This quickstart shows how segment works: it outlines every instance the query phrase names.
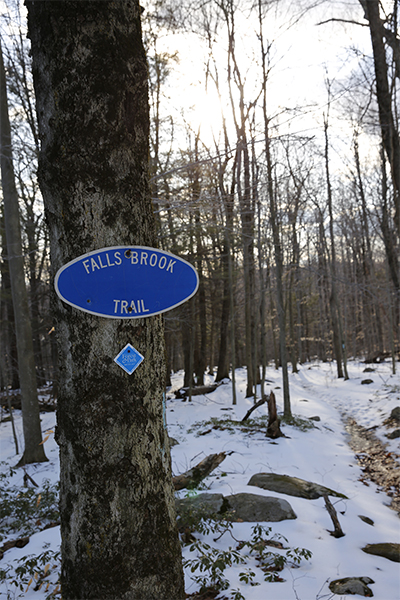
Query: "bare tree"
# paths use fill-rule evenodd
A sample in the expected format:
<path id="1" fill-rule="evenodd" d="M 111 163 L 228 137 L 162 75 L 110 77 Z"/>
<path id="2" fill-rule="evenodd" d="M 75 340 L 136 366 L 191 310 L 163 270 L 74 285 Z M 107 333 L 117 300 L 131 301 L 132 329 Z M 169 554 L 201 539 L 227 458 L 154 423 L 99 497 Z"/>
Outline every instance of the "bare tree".
<path id="1" fill-rule="evenodd" d="M 25 281 L 24 264 L 24 259 L 22 251 L 20 221 L 18 198 L 15 183 L 12 155 L 11 131 L 9 118 L 5 72 L 0 41 L 0 78 L 1 98 L 0 102 L 1 116 L 0 148 L 1 156 L 1 167 L 4 207 L 4 216 L 7 245 L 7 256 L 9 267 L 15 320 L 20 384 L 21 388 L 24 438 L 25 444 L 24 452 L 19 465 L 35 462 L 42 462 L 47 460 L 43 448 L 39 412 L 35 366 L 28 299 Z"/>

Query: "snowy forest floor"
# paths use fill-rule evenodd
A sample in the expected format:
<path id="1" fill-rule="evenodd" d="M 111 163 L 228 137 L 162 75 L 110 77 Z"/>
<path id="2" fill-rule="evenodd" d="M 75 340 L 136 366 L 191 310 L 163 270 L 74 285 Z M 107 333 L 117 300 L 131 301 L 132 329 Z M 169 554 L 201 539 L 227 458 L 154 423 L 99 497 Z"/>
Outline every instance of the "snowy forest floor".
<path id="1" fill-rule="evenodd" d="M 337 379 L 335 365 L 331 363 L 309 363 L 301 366 L 298 374 L 289 374 L 293 424 L 280 424 L 285 437 L 272 440 L 265 437 L 267 405 L 260 406 L 251 416 L 254 427 L 241 427 L 237 424 L 253 404 L 253 398 L 245 399 L 246 373 L 243 368 L 236 371 L 237 405 L 233 406 L 231 382 L 226 382 L 209 394 L 193 397 L 191 402 L 176 399 L 174 392 L 182 386 L 183 373 L 174 374 L 167 401 L 167 422 L 169 435 L 179 443 L 171 449 L 174 476 L 184 472 L 212 453 L 226 452 L 226 459 L 194 490 L 182 490 L 176 494 L 181 498 L 206 492 L 228 495 L 244 492 L 285 499 L 290 503 L 298 518 L 274 523 L 262 523 L 275 543 L 274 554 L 283 557 L 280 571 L 268 571 L 244 545 L 256 532 L 256 523 L 234 522 L 222 536 L 214 531 L 194 532 L 195 544 L 183 545 L 187 594 L 196 594 L 200 585 L 192 577 L 201 576 L 211 584 L 213 568 L 191 572 L 200 553 L 205 553 L 212 566 L 222 559 L 222 577 L 229 585 L 217 598 L 256 600 L 324 600 L 355 597 L 344 594 L 334 595 L 328 587 L 332 580 L 347 577 L 369 577 L 374 583 L 368 584 L 376 600 L 394 600 L 400 597 L 399 563 L 361 551 L 368 544 L 400 542 L 400 521 L 398 513 L 400 458 L 399 438 L 387 438 L 400 424 L 386 421 L 393 409 L 400 405 L 400 374 L 392 375 L 390 363 L 373 364 L 373 371 L 365 373 L 366 364 L 353 361 L 348 364 L 350 380 Z M 48 462 L 16 470 L 12 467 L 17 463 L 10 421 L 0 423 L 0 550 L 0 598 L 35 600 L 61 597 L 58 585 L 60 535 L 57 523 L 57 485 L 59 470 L 58 449 L 54 439 L 55 413 L 41 413 L 42 426 Z M 328 532 L 334 528 L 323 499 L 309 500 L 260 489 L 247 485 L 251 476 L 260 472 L 285 474 L 323 485 L 346 495 L 348 499 L 331 498 L 345 536 L 337 539 Z M 282 412 L 281 372 L 271 366 L 267 370 L 266 394 L 273 390 L 277 398 L 278 412 Z M 313 553 L 309 561 L 303 555 L 298 566 L 289 558 L 302 548 Z M 22 420 L 18 409 L 15 414 L 18 436 L 22 447 Z M 229 565 L 229 555 L 238 557 L 245 562 Z M 12 546 L 13 542 L 24 538 L 21 547 Z"/>

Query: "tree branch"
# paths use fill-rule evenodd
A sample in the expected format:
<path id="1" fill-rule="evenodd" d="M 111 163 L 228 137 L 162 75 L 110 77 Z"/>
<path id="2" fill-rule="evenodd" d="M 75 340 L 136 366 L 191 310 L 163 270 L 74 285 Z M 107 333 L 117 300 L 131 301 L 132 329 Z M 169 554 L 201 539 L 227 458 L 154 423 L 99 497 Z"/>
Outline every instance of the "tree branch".
<path id="1" fill-rule="evenodd" d="M 331 18 L 324 21 L 322 21 L 316 24 L 317 26 L 326 24 L 330 22 L 340 22 L 350 24 L 358 25 L 364 27 L 368 27 L 368 24 L 359 22 L 357 21 L 344 19 L 336 18 Z"/>

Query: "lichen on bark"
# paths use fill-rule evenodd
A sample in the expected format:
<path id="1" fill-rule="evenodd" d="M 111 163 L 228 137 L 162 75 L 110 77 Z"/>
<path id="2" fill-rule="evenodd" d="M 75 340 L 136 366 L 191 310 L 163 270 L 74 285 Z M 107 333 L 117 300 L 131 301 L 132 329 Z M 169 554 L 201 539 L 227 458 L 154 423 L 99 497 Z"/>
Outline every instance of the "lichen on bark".
<path id="1" fill-rule="evenodd" d="M 60 446 L 61 474 L 62 591 L 64 599 L 156 600 L 184 598 L 182 566 L 176 523 L 170 461 L 162 408 L 165 377 L 165 357 L 162 316 L 126 321 L 96 317 L 66 305 L 54 296 L 53 303 L 58 338 L 60 375 L 57 422 L 57 440 Z M 135 1 L 97 1 L 41 2 L 26 0 L 41 143 L 39 177 L 51 239 L 51 258 L 53 272 L 77 256 L 99 248 L 118 245 L 156 245 L 156 235 L 148 184 L 148 139 L 149 127 L 146 60 L 141 39 L 139 3 Z M 112 360 L 129 341 L 146 358 L 130 377 Z"/>

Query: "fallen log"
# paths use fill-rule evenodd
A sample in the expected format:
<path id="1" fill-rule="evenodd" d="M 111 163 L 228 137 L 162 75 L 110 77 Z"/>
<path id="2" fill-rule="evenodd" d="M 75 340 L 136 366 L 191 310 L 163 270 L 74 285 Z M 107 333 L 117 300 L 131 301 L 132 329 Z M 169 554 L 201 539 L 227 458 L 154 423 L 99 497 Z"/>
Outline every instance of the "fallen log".
<path id="1" fill-rule="evenodd" d="M 230 453 L 222 452 L 217 454 L 210 454 L 199 463 L 184 473 L 173 477 L 173 482 L 175 490 L 176 491 L 187 488 L 194 488 L 215 469 L 216 469 Z"/>
<path id="2" fill-rule="evenodd" d="M 201 395 L 213 392 L 219 387 L 220 383 L 215 383 L 217 384 L 212 384 L 208 386 L 193 386 L 191 392 L 191 396 Z M 186 399 L 189 395 L 189 387 L 183 387 L 175 392 L 175 397 L 178 399 Z"/>
<path id="3" fill-rule="evenodd" d="M 5 552 L 10 549 L 15 547 L 20 548 L 22 548 L 26 546 L 29 542 L 30 538 L 28 537 L 24 537 L 16 540 L 11 540 L 7 542 L 0 547 L 0 561 L 3 557 Z"/>

